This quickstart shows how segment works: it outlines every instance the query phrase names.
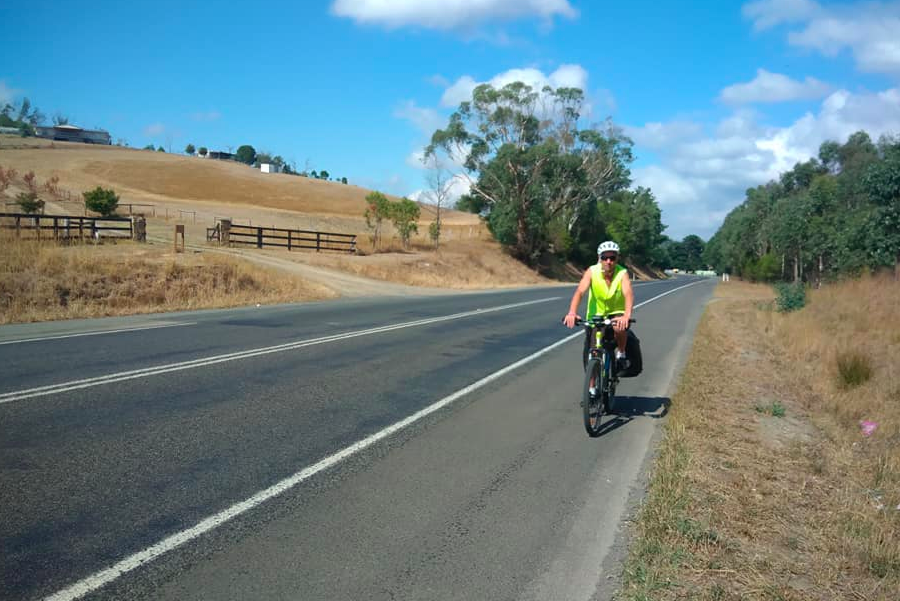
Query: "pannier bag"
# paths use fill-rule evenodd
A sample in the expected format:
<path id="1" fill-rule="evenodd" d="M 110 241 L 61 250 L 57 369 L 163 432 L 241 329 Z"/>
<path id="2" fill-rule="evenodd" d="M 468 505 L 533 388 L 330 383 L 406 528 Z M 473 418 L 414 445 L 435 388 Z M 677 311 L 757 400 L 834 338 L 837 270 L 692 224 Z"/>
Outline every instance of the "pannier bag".
<path id="1" fill-rule="evenodd" d="M 628 368 L 618 373 L 619 377 L 625 378 L 638 376 L 642 370 L 642 358 L 640 346 L 640 341 L 632 329 L 627 329 L 626 356 L 630 364 Z"/>

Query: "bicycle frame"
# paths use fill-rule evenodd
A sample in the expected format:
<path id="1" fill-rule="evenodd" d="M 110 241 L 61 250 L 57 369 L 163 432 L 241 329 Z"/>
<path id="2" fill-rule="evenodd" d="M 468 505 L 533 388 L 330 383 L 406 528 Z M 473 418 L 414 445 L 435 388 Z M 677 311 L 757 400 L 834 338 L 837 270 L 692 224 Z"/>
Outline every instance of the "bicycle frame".
<path id="1" fill-rule="evenodd" d="M 576 320 L 576 324 L 583 325 L 586 329 L 590 338 L 585 368 L 585 379 L 582 404 L 584 424 L 589 436 L 594 437 L 599 436 L 603 430 L 601 419 L 604 414 L 608 415 L 612 413 L 615 399 L 615 391 L 618 381 L 618 363 L 615 359 L 615 350 L 617 346 L 616 334 L 613 322 L 614 316 L 595 316 L 588 320 Z M 636 321 L 631 319 L 629 323 Z"/>
<path id="2" fill-rule="evenodd" d="M 610 376 L 605 379 L 609 388 L 604 391 L 610 400 L 614 394 L 615 386 L 618 380 L 617 373 L 617 363 L 613 360 L 617 343 L 612 320 L 614 316 L 595 316 L 589 321 L 583 322 L 584 327 L 591 331 L 592 339 L 589 354 L 590 358 L 600 359 L 603 371 Z"/>

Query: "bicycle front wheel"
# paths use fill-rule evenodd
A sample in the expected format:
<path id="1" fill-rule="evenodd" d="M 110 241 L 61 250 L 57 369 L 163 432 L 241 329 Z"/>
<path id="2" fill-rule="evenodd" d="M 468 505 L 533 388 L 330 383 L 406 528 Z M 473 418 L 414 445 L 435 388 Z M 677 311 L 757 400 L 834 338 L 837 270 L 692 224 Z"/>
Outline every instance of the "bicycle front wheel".
<path id="1" fill-rule="evenodd" d="M 588 361 L 586 368 L 582 405 L 584 426 L 589 436 L 594 437 L 600 436 L 601 420 L 603 412 L 603 391 L 602 364 L 600 359 L 593 358 Z"/>

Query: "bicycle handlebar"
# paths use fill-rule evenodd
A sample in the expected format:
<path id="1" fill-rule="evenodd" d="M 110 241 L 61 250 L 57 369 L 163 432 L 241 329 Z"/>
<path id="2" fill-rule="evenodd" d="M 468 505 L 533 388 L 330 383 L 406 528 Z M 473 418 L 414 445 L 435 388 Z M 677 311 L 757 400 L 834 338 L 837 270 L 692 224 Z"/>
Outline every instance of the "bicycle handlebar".
<path id="1" fill-rule="evenodd" d="M 614 316 L 594 316 L 588 321 L 578 317 L 575 321 L 575 325 L 597 326 L 602 325 L 610 325 L 613 318 L 618 316 L 612 315 Z M 633 318 L 629 318 L 629 325 L 637 321 Z"/>

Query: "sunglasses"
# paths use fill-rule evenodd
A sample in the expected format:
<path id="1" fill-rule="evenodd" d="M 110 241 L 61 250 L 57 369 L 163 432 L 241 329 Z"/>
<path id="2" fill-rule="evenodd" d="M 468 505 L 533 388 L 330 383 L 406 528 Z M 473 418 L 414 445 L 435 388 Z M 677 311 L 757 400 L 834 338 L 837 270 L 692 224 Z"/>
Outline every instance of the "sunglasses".
<path id="1" fill-rule="evenodd" d="M 601 261 L 616 261 L 617 259 L 617 255 L 601 255 L 600 258 Z"/>

